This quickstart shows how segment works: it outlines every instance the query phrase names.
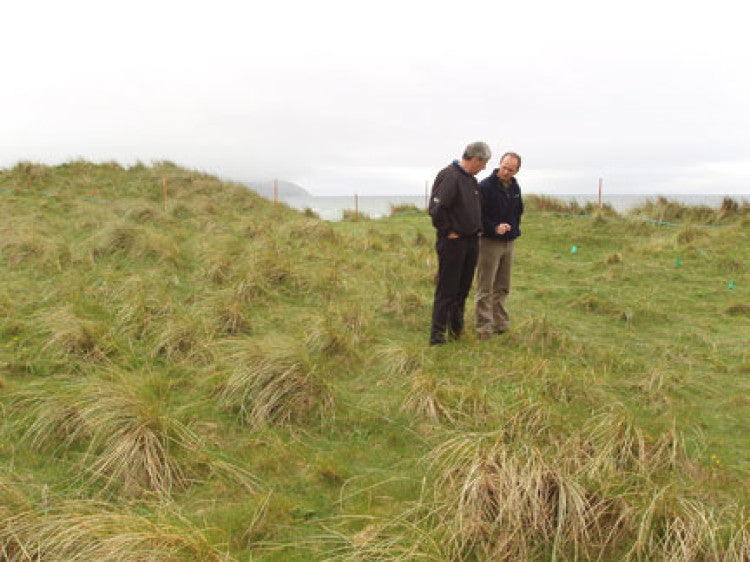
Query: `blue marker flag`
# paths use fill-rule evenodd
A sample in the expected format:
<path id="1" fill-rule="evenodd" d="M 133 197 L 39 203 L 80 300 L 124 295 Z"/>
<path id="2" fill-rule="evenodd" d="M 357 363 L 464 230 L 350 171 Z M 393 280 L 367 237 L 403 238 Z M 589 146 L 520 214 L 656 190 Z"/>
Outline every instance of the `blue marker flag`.
<path id="1" fill-rule="evenodd" d="M 571 254 L 575 254 L 577 252 L 577 248 L 574 244 L 571 248 Z"/>

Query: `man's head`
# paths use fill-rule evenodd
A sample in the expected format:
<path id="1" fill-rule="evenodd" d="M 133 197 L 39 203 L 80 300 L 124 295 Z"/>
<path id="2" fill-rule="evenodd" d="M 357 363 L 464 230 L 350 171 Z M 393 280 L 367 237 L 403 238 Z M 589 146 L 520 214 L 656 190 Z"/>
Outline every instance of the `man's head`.
<path id="1" fill-rule="evenodd" d="M 485 169 L 487 163 L 491 157 L 491 151 L 489 146 L 483 142 L 479 141 L 470 144 L 466 147 L 463 154 L 461 163 L 464 168 L 469 174 L 474 175 Z"/>
<path id="2" fill-rule="evenodd" d="M 501 158 L 498 170 L 497 175 L 503 182 L 509 182 L 516 174 L 520 168 L 521 164 L 521 158 L 516 152 L 506 152 Z"/>

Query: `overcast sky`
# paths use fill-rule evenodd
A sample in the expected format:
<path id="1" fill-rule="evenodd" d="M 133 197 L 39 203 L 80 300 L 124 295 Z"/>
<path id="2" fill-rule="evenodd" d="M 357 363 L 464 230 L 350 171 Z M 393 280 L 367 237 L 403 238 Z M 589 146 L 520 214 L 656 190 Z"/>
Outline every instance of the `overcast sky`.
<path id="1" fill-rule="evenodd" d="M 327 0 L 243 2 L 81 1 L 29 2 L 5 3 L 0 43 L 3 79 L 0 83 L 0 166 L 8 167 L 23 159 L 54 164 L 77 158 L 126 164 L 164 159 L 235 180 L 287 179 L 318 195 L 422 193 L 425 185 L 471 141 L 484 139 L 493 149 L 493 166 L 502 152 L 513 149 L 525 157 L 518 179 L 527 193 L 594 193 L 602 176 L 606 193 L 659 194 L 696 193 L 750 195 L 750 38 L 743 2 L 587 1 L 440 2 Z"/>

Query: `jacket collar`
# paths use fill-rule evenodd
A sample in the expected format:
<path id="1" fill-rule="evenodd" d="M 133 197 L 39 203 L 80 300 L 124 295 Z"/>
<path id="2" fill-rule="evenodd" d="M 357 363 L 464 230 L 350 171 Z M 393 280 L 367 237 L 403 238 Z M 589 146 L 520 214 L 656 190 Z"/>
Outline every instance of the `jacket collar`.
<path id="1" fill-rule="evenodd" d="M 453 165 L 465 175 L 469 177 L 474 177 L 464 169 L 459 160 L 455 159 L 454 161 L 453 159 Z"/>
<path id="2" fill-rule="evenodd" d="M 499 187 L 503 185 L 500 179 L 497 175 L 499 168 L 495 168 L 492 172 L 488 179 L 495 185 Z M 509 186 L 508 189 L 514 188 L 517 184 L 515 177 L 513 177 Z"/>

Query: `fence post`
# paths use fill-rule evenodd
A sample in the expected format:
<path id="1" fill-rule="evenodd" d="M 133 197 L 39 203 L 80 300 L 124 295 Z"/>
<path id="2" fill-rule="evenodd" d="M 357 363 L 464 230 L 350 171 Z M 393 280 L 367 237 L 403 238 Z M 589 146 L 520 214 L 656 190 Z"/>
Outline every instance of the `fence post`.
<path id="1" fill-rule="evenodd" d="M 429 194 L 428 190 L 429 180 L 425 180 L 425 210 L 428 211 L 429 209 Z"/>
<path id="2" fill-rule="evenodd" d="M 359 217 L 358 210 L 358 194 L 355 193 L 355 222 L 358 222 L 358 215 Z"/>
<path id="3" fill-rule="evenodd" d="M 166 213 L 167 207 L 167 182 L 166 177 L 163 177 L 163 204 L 164 210 Z"/>
<path id="4" fill-rule="evenodd" d="M 601 212 L 602 206 L 602 187 L 603 179 L 599 177 L 598 201 L 598 207 Z"/>
<path id="5" fill-rule="evenodd" d="M 274 179 L 274 207 L 278 207 L 278 179 Z"/>

